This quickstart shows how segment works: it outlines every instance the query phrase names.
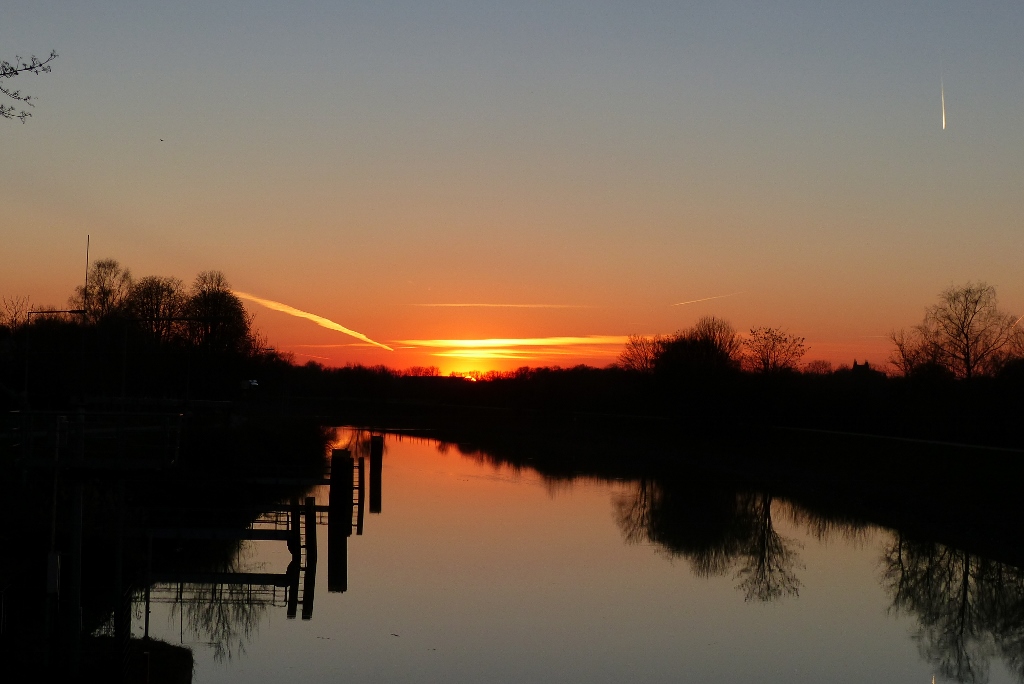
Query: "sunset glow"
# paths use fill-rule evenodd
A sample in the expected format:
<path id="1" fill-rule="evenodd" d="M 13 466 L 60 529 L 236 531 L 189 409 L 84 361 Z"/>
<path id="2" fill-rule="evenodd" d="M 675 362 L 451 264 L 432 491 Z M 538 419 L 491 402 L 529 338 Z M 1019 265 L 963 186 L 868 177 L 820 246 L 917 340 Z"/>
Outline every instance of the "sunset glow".
<path id="1" fill-rule="evenodd" d="M 572 366 L 572 357 L 597 358 L 608 357 L 606 363 L 610 363 L 619 352 L 628 338 L 623 336 L 607 336 L 594 335 L 577 337 L 466 339 L 403 340 L 396 343 L 408 348 L 429 350 L 431 356 L 445 358 L 486 361 L 501 360 L 514 360 L 550 363 L 559 359 L 567 359 Z"/>
<path id="2" fill-rule="evenodd" d="M 87 234 L 93 259 L 114 258 L 138 275 L 174 276 L 188 284 L 200 272 L 217 269 L 240 292 L 270 346 L 332 366 L 352 364 L 506 370 L 516 364 L 607 364 L 619 350 L 594 335 L 673 334 L 709 314 L 728 320 L 738 332 L 773 325 L 806 337 L 810 360 L 887 362 L 890 331 L 917 324 L 936 293 L 953 283 L 977 280 L 994 284 L 1004 309 L 1024 312 L 1019 256 L 1024 252 L 1024 128 L 1020 127 L 1021 7 L 1011 3 L 968 11 L 861 4 L 806 6 L 739 2 L 712 11 L 700 5 L 665 2 L 638 12 L 622 4 L 586 11 L 558 3 L 528 2 L 524 10 L 502 3 L 278 3 L 258 12 L 231 0 L 172 13 L 113 0 L 102 13 L 81 4 L 62 7 L 59 22 L 45 6 L 30 4 L 4 18 L 0 38 L 13 54 L 60 52 L 51 73 L 13 84 L 38 98 L 26 124 L 4 121 L 4 152 L 17 171 L 0 188 L 4 211 L 0 294 L 60 308 L 81 281 Z M 940 130 L 934 127 L 934 77 L 940 77 Z M 338 332 L 368 346 L 321 347 L 339 342 Z M 400 350 L 394 340 L 435 341 Z"/>

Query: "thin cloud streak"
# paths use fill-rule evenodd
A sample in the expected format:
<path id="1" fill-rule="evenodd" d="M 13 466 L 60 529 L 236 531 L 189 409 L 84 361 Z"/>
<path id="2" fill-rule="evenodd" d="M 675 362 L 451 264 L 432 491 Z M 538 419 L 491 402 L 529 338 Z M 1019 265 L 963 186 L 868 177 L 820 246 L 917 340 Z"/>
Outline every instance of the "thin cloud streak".
<path id="1" fill-rule="evenodd" d="M 545 346 L 556 347 L 574 345 L 602 345 L 625 344 L 628 340 L 628 336 L 606 336 L 594 335 L 579 337 L 514 338 L 471 339 L 467 340 L 449 339 L 421 340 L 399 340 L 396 344 L 409 345 L 417 347 L 458 348 L 470 349 L 475 348 L 504 348 L 526 346 Z"/>
<path id="2" fill-rule="evenodd" d="M 356 343 L 328 344 L 299 344 L 289 345 L 290 347 L 301 348 L 323 348 L 321 349 L 336 348 L 363 347 L 372 347 L 376 345 L 362 342 Z"/>
<path id="3" fill-rule="evenodd" d="M 692 300 L 672 304 L 672 306 L 678 306 L 701 302 L 722 298 L 729 297 L 744 293 L 744 291 L 737 292 L 721 295 Z"/>
<path id="4" fill-rule="evenodd" d="M 574 309 L 595 308 L 597 307 L 586 305 L 554 304 L 511 304 L 489 303 L 428 303 L 426 304 L 413 304 L 413 306 L 422 307 L 445 307 L 449 308 L 453 307 L 466 308 L 525 308 L 548 309 Z"/>
<path id="5" fill-rule="evenodd" d="M 362 334 L 321 316 L 300 310 L 285 304 L 271 300 L 264 299 L 248 293 L 232 290 L 234 294 L 240 298 L 255 302 L 267 308 L 311 321 L 323 327 L 343 333 L 389 351 L 394 351 L 391 347 L 375 341 Z"/>

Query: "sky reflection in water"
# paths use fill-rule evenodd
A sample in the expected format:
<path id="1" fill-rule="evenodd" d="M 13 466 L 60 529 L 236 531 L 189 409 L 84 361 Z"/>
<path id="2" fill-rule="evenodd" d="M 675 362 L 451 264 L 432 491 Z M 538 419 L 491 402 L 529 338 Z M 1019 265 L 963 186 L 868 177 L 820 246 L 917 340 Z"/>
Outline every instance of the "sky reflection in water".
<path id="1" fill-rule="evenodd" d="M 914 546 L 883 530 L 829 525 L 782 501 L 754 495 L 730 496 L 697 487 L 676 489 L 655 483 L 612 483 L 593 480 L 550 481 L 531 470 L 514 470 L 430 441 L 388 436 L 383 470 L 382 514 L 366 515 L 364 535 L 349 537 L 348 592 L 327 593 L 327 534 L 321 532 L 316 601 L 312 620 L 287 620 L 283 605 L 246 606 L 181 616 L 170 604 L 154 605 L 151 634 L 176 644 L 181 640 L 196 652 L 195 682 L 363 681 L 416 682 L 620 682 L 624 681 L 923 682 L 955 676 L 962 681 L 1018 682 L 1004 664 L 1013 662 L 1012 605 L 1023 605 L 1007 587 L 1022 585 L 1012 570 L 934 546 Z M 280 542 L 247 542 L 237 569 L 283 573 L 291 557 Z M 968 567 L 971 614 L 956 610 L 958 568 Z M 324 488 L 317 502 L 328 503 Z"/>

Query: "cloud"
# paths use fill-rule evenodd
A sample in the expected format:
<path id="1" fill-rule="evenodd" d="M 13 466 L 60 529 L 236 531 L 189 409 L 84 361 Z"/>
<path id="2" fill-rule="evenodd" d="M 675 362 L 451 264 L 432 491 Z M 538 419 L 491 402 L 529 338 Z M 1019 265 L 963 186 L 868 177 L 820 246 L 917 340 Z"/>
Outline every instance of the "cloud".
<path id="1" fill-rule="evenodd" d="M 737 292 L 721 295 L 686 301 L 673 304 L 671 306 L 678 306 L 695 303 L 728 297 L 744 293 L 744 291 Z"/>
<path id="2" fill-rule="evenodd" d="M 532 338 L 449 339 L 421 340 L 402 340 L 396 343 L 413 347 L 437 349 L 431 355 L 439 357 L 473 359 L 515 359 L 526 360 L 565 356 L 615 356 L 618 352 L 618 348 L 628 340 L 628 336 L 610 336 L 592 335 L 590 336 L 571 336 Z M 616 349 L 609 349 L 612 345 Z"/>
<path id="3" fill-rule="evenodd" d="M 625 344 L 628 340 L 628 336 L 607 336 L 594 335 L 577 337 L 514 338 L 466 339 L 404 340 L 396 341 L 400 344 L 421 347 L 460 348 L 489 348 L 535 346 L 547 346 L 556 347 L 576 345 L 616 345 Z"/>
<path id="4" fill-rule="evenodd" d="M 282 303 L 261 298 L 251 294 L 239 291 L 233 290 L 234 294 L 240 298 L 255 302 L 267 308 L 312 321 L 320 326 L 346 334 L 389 351 L 394 351 L 391 347 L 375 341 L 360 333 L 345 327 L 329 319 L 307 312 L 303 311 Z"/>
<path id="5" fill-rule="evenodd" d="M 482 303 L 427 303 L 425 304 L 413 304 L 413 306 L 424 307 L 454 307 L 477 308 L 525 308 L 548 309 L 572 309 L 595 308 L 597 307 L 585 305 L 561 304 L 520 304 Z"/>

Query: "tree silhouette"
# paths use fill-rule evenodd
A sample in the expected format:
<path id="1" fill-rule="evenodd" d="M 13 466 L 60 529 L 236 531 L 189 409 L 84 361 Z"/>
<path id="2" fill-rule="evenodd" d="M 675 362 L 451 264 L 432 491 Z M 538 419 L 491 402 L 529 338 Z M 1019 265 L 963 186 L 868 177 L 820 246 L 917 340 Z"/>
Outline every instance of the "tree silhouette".
<path id="1" fill-rule="evenodd" d="M 69 300 L 69 308 L 86 311 L 86 318 L 92 322 L 97 322 L 116 313 L 120 313 L 133 287 L 133 279 L 130 270 L 122 267 L 116 259 L 102 259 L 93 263 L 87 271 L 86 285 L 76 287 L 75 292 Z"/>
<path id="2" fill-rule="evenodd" d="M 232 291 L 224 275 L 219 271 L 204 271 L 197 276 L 192 286 L 186 306 L 190 342 L 198 348 L 212 352 L 234 352 L 247 353 L 252 349 L 251 322 L 242 302 Z"/>
<path id="3" fill-rule="evenodd" d="M 1024 328 L 1017 326 L 1018 318 L 999 310 L 995 288 L 982 282 L 947 288 L 939 296 L 939 302 L 927 309 L 924 321 L 909 332 L 904 330 L 894 331 L 890 337 L 896 349 L 889 361 L 905 375 L 912 375 L 922 367 L 933 365 L 946 369 L 957 377 L 969 379 L 977 375 L 991 375 L 1009 360 L 1024 351 Z"/>
<path id="4" fill-rule="evenodd" d="M 663 343 L 663 337 L 657 336 L 630 335 L 617 361 L 619 366 L 628 370 L 647 373 L 653 372 L 655 361 Z"/>
<path id="5" fill-rule="evenodd" d="M 804 343 L 805 338 L 796 336 L 778 328 L 768 327 L 755 327 L 750 330 L 749 336 L 743 343 L 747 353 L 746 361 L 748 366 L 753 370 L 766 373 L 795 368 L 806 351 Z"/>
<path id="6" fill-rule="evenodd" d="M 660 347 L 654 360 L 654 370 L 661 375 L 686 377 L 717 376 L 735 370 L 739 367 L 741 343 L 735 331 L 727 321 L 710 316 L 706 316 L 698 320 L 694 326 L 660 341 Z"/>
<path id="7" fill-rule="evenodd" d="M 182 319 L 186 313 L 187 298 L 180 280 L 172 277 L 148 276 L 133 284 L 125 301 L 125 309 L 129 316 L 158 343 L 165 343 L 181 335 L 184 327 Z"/>
<path id="8" fill-rule="evenodd" d="M 49 56 L 41 60 L 33 55 L 26 61 L 16 56 L 13 62 L 0 61 L 0 83 L 3 83 L 4 79 L 12 79 L 20 75 L 49 73 L 51 69 L 50 63 L 59 56 L 52 50 Z M 0 85 L 0 93 L 29 107 L 34 107 L 33 97 L 23 93 L 18 89 L 13 89 L 4 85 Z M 23 124 L 32 114 L 24 110 L 17 112 L 15 105 L 5 105 L 0 102 L 0 118 L 11 119 L 19 119 Z"/>

